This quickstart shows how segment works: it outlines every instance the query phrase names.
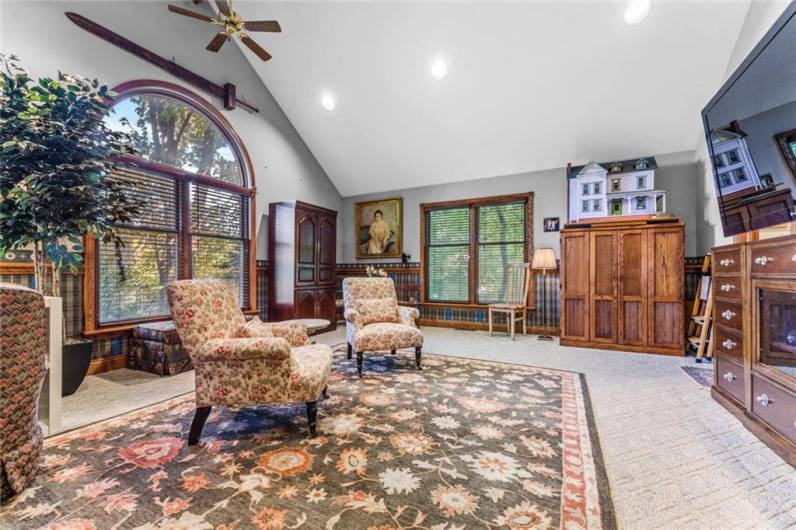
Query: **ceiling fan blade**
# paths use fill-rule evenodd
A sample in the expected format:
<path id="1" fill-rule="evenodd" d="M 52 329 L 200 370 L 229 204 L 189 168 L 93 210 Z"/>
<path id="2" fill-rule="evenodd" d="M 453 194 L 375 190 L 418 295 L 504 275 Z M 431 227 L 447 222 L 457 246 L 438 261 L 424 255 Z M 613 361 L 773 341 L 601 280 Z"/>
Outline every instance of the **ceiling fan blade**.
<path id="1" fill-rule="evenodd" d="M 257 55 L 260 59 L 264 61 L 268 61 L 272 56 L 249 37 L 247 36 L 241 37 L 241 41 Z"/>
<path id="2" fill-rule="evenodd" d="M 203 14 L 188 10 L 172 4 L 168 4 L 168 10 L 172 12 L 193 18 L 203 21 L 208 22 L 212 22 L 212 18 Z"/>
<path id="3" fill-rule="evenodd" d="M 207 46 L 206 49 L 213 52 L 218 52 L 219 50 L 226 41 L 228 37 L 226 33 L 220 32 L 216 34 L 216 35 Z"/>
<path id="4" fill-rule="evenodd" d="M 230 16 L 231 12 L 229 5 L 226 0 L 216 0 L 215 2 L 220 12 L 227 16 Z"/>
<path id="5" fill-rule="evenodd" d="M 281 28 L 278 22 L 274 20 L 270 21 L 248 21 L 244 22 L 244 26 L 246 30 L 258 32 L 281 32 Z"/>

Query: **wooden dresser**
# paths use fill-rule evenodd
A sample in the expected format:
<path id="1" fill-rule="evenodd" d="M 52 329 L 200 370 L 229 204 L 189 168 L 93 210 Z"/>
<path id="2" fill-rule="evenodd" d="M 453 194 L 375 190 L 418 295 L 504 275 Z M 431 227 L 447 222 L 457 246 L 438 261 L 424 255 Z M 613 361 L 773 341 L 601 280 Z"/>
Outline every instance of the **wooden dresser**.
<path id="1" fill-rule="evenodd" d="M 713 397 L 741 420 L 748 429 L 796 468 L 796 235 L 713 248 L 713 276 L 715 328 L 715 359 Z"/>
<path id="2" fill-rule="evenodd" d="M 590 225 L 570 225 L 561 232 L 561 324 L 560 341 L 561 345 L 682 355 L 685 347 L 684 326 L 684 226 L 677 218 L 664 221 L 594 223 Z"/>
<path id="3" fill-rule="evenodd" d="M 268 284 L 269 320 L 279 321 L 297 318 L 320 318 L 328 320 L 334 325 L 336 321 L 336 281 L 335 277 L 336 255 L 337 211 L 297 201 L 273 203 L 269 204 L 269 257 L 272 268 Z"/>

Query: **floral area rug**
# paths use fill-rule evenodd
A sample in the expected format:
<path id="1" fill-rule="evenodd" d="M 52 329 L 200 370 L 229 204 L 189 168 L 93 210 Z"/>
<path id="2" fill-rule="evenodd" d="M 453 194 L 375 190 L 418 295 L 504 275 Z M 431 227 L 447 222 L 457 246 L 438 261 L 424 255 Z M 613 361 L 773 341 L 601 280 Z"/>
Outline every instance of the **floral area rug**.
<path id="1" fill-rule="evenodd" d="M 414 370 L 414 354 L 366 355 L 363 379 L 357 378 L 355 362 L 346 360 L 344 348 L 337 347 L 327 399 L 319 403 L 318 436 L 309 439 L 303 405 L 249 407 L 238 410 L 217 407 L 211 412 L 200 445 L 189 447 L 185 441 L 195 405 L 191 394 L 47 439 L 40 474 L 33 485 L 0 511 L 0 528 L 109 529 L 115 528 L 208 530 L 257 529 L 358 529 L 383 530 L 399 529 L 456 530 L 475 528 L 541 529 L 545 528 L 588 529 L 614 528 L 613 512 L 583 375 L 577 373 L 430 355 L 423 356 L 423 371 Z"/>

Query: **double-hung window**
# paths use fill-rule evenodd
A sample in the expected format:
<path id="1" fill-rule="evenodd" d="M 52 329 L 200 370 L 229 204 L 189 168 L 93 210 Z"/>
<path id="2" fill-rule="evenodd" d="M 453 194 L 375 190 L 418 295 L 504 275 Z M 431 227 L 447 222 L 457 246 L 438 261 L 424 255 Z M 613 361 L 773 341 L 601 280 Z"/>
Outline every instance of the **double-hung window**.
<path id="1" fill-rule="evenodd" d="M 500 301 L 504 295 L 506 283 L 506 269 L 508 264 L 527 262 L 531 252 L 532 193 L 508 196 L 421 205 L 423 225 L 423 240 L 422 263 L 424 283 L 423 295 L 426 302 L 460 304 L 487 304 Z"/>

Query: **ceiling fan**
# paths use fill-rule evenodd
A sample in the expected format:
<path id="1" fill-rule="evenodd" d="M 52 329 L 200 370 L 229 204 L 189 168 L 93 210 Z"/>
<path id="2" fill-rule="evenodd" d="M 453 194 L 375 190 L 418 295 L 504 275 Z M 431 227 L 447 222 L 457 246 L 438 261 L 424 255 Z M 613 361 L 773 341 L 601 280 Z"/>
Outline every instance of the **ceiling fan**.
<path id="1" fill-rule="evenodd" d="M 274 20 L 268 21 L 243 21 L 238 13 L 232 9 L 231 2 L 224 0 L 215 0 L 219 13 L 215 18 L 168 3 L 169 11 L 216 25 L 222 28 L 205 48 L 216 53 L 229 38 L 237 37 L 263 61 L 268 61 L 272 56 L 249 36 L 247 32 L 281 32 L 281 28 L 278 22 Z"/>

